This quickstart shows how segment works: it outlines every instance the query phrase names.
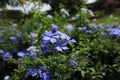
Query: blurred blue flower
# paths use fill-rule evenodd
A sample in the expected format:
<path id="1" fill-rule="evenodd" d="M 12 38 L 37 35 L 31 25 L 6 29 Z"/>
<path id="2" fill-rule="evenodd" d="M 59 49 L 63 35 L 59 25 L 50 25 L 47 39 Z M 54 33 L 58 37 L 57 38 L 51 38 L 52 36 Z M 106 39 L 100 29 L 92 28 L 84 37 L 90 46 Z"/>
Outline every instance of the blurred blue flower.
<path id="1" fill-rule="evenodd" d="M 48 48 L 46 44 L 41 44 L 41 49 L 43 53 L 46 53 L 48 50 Z"/>
<path id="2" fill-rule="evenodd" d="M 107 74 L 104 72 L 102 72 L 102 76 L 105 76 Z"/>
<path id="3" fill-rule="evenodd" d="M 23 35 L 21 31 L 17 31 L 16 35 L 19 37 L 23 37 L 21 36 Z"/>
<path id="4" fill-rule="evenodd" d="M 17 49 L 13 49 L 9 52 L 13 55 L 16 55 L 17 51 Z"/>
<path id="5" fill-rule="evenodd" d="M 43 73 L 43 80 L 50 80 L 50 72 L 48 71 L 44 72 Z"/>
<path id="6" fill-rule="evenodd" d="M 31 52 L 32 54 L 36 54 L 39 50 L 35 47 L 37 46 L 29 46 L 29 48 L 27 48 L 27 51 Z"/>
<path id="7" fill-rule="evenodd" d="M 97 25 L 93 24 L 91 24 L 90 27 L 94 30 L 95 30 L 99 27 Z"/>
<path id="8" fill-rule="evenodd" d="M 50 80 L 50 72 L 48 71 L 44 71 L 44 72 L 40 70 L 42 69 L 38 69 L 38 73 L 40 78 L 40 80 Z"/>
<path id="9" fill-rule="evenodd" d="M 9 31 L 13 32 L 15 30 L 13 29 L 15 28 L 11 27 L 10 26 Z"/>
<path id="10" fill-rule="evenodd" d="M 67 41 L 61 42 L 59 39 L 56 43 L 56 46 L 54 48 L 55 50 L 60 51 L 64 50 L 68 50 L 69 48 L 65 46 L 69 43 Z"/>
<path id="11" fill-rule="evenodd" d="M 3 44 L 5 41 L 4 40 L 0 40 L 0 44 Z"/>
<path id="12" fill-rule="evenodd" d="M 24 58 L 25 57 L 25 53 L 24 53 L 21 51 L 20 53 L 19 51 L 17 55 L 20 57 Z"/>
<path id="13" fill-rule="evenodd" d="M 54 33 L 58 31 L 58 27 L 57 26 L 53 24 L 52 27 L 52 33 Z"/>
<path id="14" fill-rule="evenodd" d="M 28 57 L 31 59 L 35 59 L 36 57 L 33 53 L 29 52 L 25 52 L 21 51 L 19 52 L 18 52 L 17 56 L 18 54 L 18 56 L 23 58 Z"/>
<path id="15" fill-rule="evenodd" d="M 79 27 L 78 30 L 85 31 L 87 30 L 87 27 Z"/>
<path id="16" fill-rule="evenodd" d="M 108 25 L 107 27 L 106 25 L 107 30 L 109 30 L 109 31 L 113 29 L 113 26 L 112 25 Z"/>
<path id="17" fill-rule="evenodd" d="M 120 37 L 120 29 L 116 28 L 114 28 L 110 30 L 109 28 L 110 32 L 111 37 L 112 36 L 116 36 Z"/>
<path id="18" fill-rule="evenodd" d="M 0 54 L 3 54 L 4 52 L 1 48 L 0 50 Z"/>
<path id="19" fill-rule="evenodd" d="M 5 61 L 11 57 L 13 56 L 9 53 L 11 52 L 6 52 L 5 55 L 4 53 L 2 57 L 4 61 Z"/>
<path id="20" fill-rule="evenodd" d="M 28 52 L 24 55 L 32 59 L 35 59 L 37 57 L 32 53 Z"/>
<path id="21" fill-rule="evenodd" d="M 13 36 L 11 38 L 10 36 L 10 41 L 14 42 L 17 41 L 17 38 Z"/>
<path id="22" fill-rule="evenodd" d="M 92 32 L 93 31 L 89 30 L 84 31 L 89 34 L 92 33 Z"/>
<path id="23" fill-rule="evenodd" d="M 76 68 L 77 67 L 77 63 L 72 59 L 70 61 L 72 66 L 74 67 L 72 68 Z"/>
<path id="24" fill-rule="evenodd" d="M 25 78 L 30 77 L 28 76 L 32 76 L 33 77 L 38 75 L 40 78 L 40 80 L 50 80 L 50 72 L 48 71 L 42 71 L 40 68 L 36 69 L 32 68 L 28 68 L 26 74 L 25 73 Z"/>
<path id="25" fill-rule="evenodd" d="M 28 67 L 26 74 L 25 73 L 25 78 L 29 77 L 30 76 L 34 77 L 35 76 L 37 75 L 37 69 L 29 68 Z"/>

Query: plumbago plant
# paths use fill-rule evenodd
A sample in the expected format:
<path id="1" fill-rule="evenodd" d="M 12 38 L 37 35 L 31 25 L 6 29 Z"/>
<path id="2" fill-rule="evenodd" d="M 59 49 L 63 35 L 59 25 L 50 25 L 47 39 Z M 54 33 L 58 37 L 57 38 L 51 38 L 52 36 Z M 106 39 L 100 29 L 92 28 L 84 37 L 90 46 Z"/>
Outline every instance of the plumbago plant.
<path id="1" fill-rule="evenodd" d="M 56 26 L 53 26 L 52 31 L 48 32 L 45 32 L 43 35 L 41 46 L 42 53 L 40 50 L 39 50 L 34 46 L 29 47 L 26 51 L 21 51 L 17 54 L 20 58 L 19 59 L 18 69 L 15 69 L 15 73 L 17 73 L 13 75 L 13 78 L 14 80 L 19 79 L 28 79 L 28 80 L 32 78 L 35 79 L 45 80 L 56 79 L 60 80 L 62 79 L 66 79 L 70 77 L 70 75 L 68 77 L 64 75 L 69 71 L 69 74 L 71 74 L 74 72 L 74 68 L 78 67 L 77 66 L 77 64 L 74 60 L 70 55 L 71 54 L 67 54 L 63 51 L 65 51 L 69 49 L 67 46 L 68 44 L 76 42 L 73 38 L 71 41 L 70 37 L 65 34 L 58 31 Z"/>
<path id="2" fill-rule="evenodd" d="M 62 10 L 63 13 L 57 14 L 59 13 L 57 13 L 53 16 L 40 12 L 36 12 L 28 19 L 29 18 L 24 19 L 25 21 L 21 20 L 21 22 L 15 26 L 12 25 L 12 27 L 8 25 L 1 23 L 2 27 L 0 27 L 0 60 L 0 80 L 5 79 L 7 75 L 9 76 L 9 80 L 118 80 L 120 79 L 119 74 L 120 76 L 120 63 L 119 65 L 120 59 L 120 28 L 116 26 L 116 27 L 110 25 L 108 26 L 104 26 L 92 24 L 87 24 L 86 19 L 87 21 L 87 14 L 86 9 L 82 8 L 83 12 L 81 11 L 76 14 L 76 16 L 72 16 L 63 9 Z M 69 21 L 73 21 L 72 25 L 70 25 Z M 64 30 L 67 26 L 68 27 L 68 31 Z M 52 24 L 52 29 L 51 30 L 51 26 Z M 69 36 L 67 35 L 70 34 Z"/>
<path id="3" fill-rule="evenodd" d="M 111 26 L 107 26 L 95 25 L 93 24 L 87 27 L 80 27 L 76 29 L 77 31 L 77 36 L 74 36 L 75 40 L 70 38 L 67 34 L 60 31 L 58 29 L 56 25 L 52 25 L 52 30 L 48 29 L 46 32 L 44 28 L 37 27 L 33 27 L 33 29 L 28 25 L 27 29 L 24 25 L 20 27 L 6 28 L 0 32 L 1 33 L 0 38 L 0 45 L 1 43 L 0 50 L 0 67 L 1 73 L 0 71 L 1 77 L 0 77 L 2 80 L 4 76 L 9 75 L 11 80 L 57 80 L 80 80 L 78 79 L 85 80 L 114 80 L 119 79 L 120 69 L 119 61 L 120 53 L 119 51 L 120 49 L 119 41 L 120 37 L 120 29 L 116 27 Z M 43 20 L 43 22 L 46 27 L 47 25 Z M 31 23 L 32 26 L 37 25 Z"/>
<path id="4" fill-rule="evenodd" d="M 37 80 L 80 80 L 78 79 L 85 80 L 111 80 L 116 80 L 116 75 L 118 80 L 120 72 L 119 67 L 120 69 L 119 60 L 120 54 L 119 52 L 120 48 L 119 41 L 119 37 L 120 29 L 116 27 L 114 27 L 110 25 L 105 27 L 98 25 L 98 26 L 93 24 L 87 27 L 80 27 L 77 29 L 79 33 L 77 39 L 75 36 L 76 40 L 72 39 L 66 34 L 59 31 L 56 25 L 52 25 L 52 30 L 50 31 L 44 31 L 43 35 L 42 36 L 41 35 L 42 39 L 39 44 L 37 41 L 39 34 L 36 32 L 31 32 L 28 34 L 28 38 L 26 38 L 27 44 L 26 46 L 24 42 L 20 45 L 21 39 L 23 37 L 21 33 L 15 30 L 16 28 L 10 28 L 10 32 L 11 31 L 7 37 L 1 38 L 0 42 L 1 46 L 0 52 L 1 66 L 0 68 L 2 73 L 1 75 L 3 76 L 1 79 L 6 75 L 9 75 L 12 80 L 32 80 L 30 79 Z M 15 34 L 15 32 L 17 33 L 18 32 L 19 33 L 13 36 L 9 36 Z M 5 33 L 4 31 L 0 33 L 3 34 Z M 71 44 L 74 43 L 75 45 Z M 3 37 L 2 35 L 0 36 Z"/>
<path id="5" fill-rule="evenodd" d="M 23 39 L 19 39 L 25 35 L 22 35 L 22 33 L 18 32 L 18 34 L 14 36 L 8 38 L 8 36 L 7 35 L 8 41 L 9 39 L 11 43 L 9 45 L 12 47 L 5 50 L 2 48 L 6 47 L 5 43 L 7 42 L 5 40 L 1 40 L 1 44 L 2 44 L 0 52 L 0 54 L 2 62 L 7 62 L 3 64 L 2 64 L 1 68 L 8 65 L 9 66 L 7 70 L 5 71 L 12 70 L 13 73 L 11 74 L 8 72 L 2 75 L 11 75 L 11 79 L 16 80 L 22 79 L 23 80 L 31 79 L 31 77 L 34 79 L 48 80 L 51 79 L 66 79 L 70 77 L 70 75 L 67 77 L 65 76 L 66 72 L 68 72 L 69 71 L 71 75 L 75 71 L 71 71 L 77 66 L 77 64 L 71 56 L 69 50 L 68 52 L 66 51 L 70 48 L 66 47 L 69 45 L 69 47 L 71 43 L 75 43 L 76 42 L 73 38 L 72 41 L 69 36 L 65 34 L 60 32 L 57 30 L 57 26 L 53 25 L 52 31 L 48 32 L 46 31 L 43 35 L 42 37 L 41 50 L 38 48 L 41 46 L 36 45 L 36 39 L 38 36 L 38 34 L 32 33 L 31 32 L 29 36 L 33 39 L 29 41 L 32 43 L 30 45 L 28 41 L 28 45 L 22 46 L 19 44 L 19 40 L 21 41 Z M 7 52 L 8 50 L 12 50 L 8 52 Z M 70 71 L 67 69 L 69 67 Z M 22 48 L 18 48 L 21 46 Z M 4 33 L 5 32 L 1 33 L 4 34 Z M 65 68 L 66 70 L 66 71 L 64 70 Z M 13 71 L 14 68 L 14 73 Z M 22 44 L 24 44 L 23 42 Z M 66 56 L 67 55 L 69 56 Z M 60 69 L 57 69 L 58 68 Z M 66 77 L 63 77 L 64 76 Z"/>

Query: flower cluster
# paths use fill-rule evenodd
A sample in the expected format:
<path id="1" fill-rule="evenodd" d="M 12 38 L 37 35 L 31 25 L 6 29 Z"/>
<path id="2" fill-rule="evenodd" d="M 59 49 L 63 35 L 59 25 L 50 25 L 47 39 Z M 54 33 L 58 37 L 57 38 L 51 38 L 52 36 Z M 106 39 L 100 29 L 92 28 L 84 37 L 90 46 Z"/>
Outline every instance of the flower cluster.
<path id="1" fill-rule="evenodd" d="M 5 61 L 9 59 L 10 58 L 12 58 L 12 54 L 10 52 L 6 52 L 6 54 L 1 48 L 0 50 L 0 55 L 2 55 L 3 62 L 4 61 Z"/>
<path id="2" fill-rule="evenodd" d="M 36 53 L 40 50 L 36 49 L 36 47 L 35 46 L 31 46 L 25 50 L 18 52 L 18 54 L 17 55 L 22 58 L 27 57 L 32 58 L 30 59 L 35 59 L 36 57 Z"/>
<path id="3" fill-rule="evenodd" d="M 113 27 L 115 26 L 109 25 L 105 27 L 98 25 L 98 26 L 94 24 L 90 24 L 89 28 L 87 27 L 80 27 L 77 29 L 86 33 L 90 33 L 99 32 L 103 35 L 103 32 L 105 36 L 106 32 L 103 31 L 110 31 L 109 32 L 109 34 L 112 38 L 113 36 L 120 37 L 120 29 L 118 28 Z M 102 31 L 100 31 L 101 29 Z M 108 35 L 107 34 L 107 36 L 108 36 Z"/>
<path id="4" fill-rule="evenodd" d="M 120 37 L 120 29 L 118 28 L 114 28 L 111 26 L 107 28 L 109 29 L 108 30 L 110 31 L 110 35 L 113 36 L 115 36 Z"/>
<path id="5" fill-rule="evenodd" d="M 28 68 L 26 73 L 25 78 L 30 77 L 28 76 L 32 76 L 33 77 L 38 75 L 40 79 L 41 80 L 50 80 L 50 72 L 48 71 L 42 71 L 41 68 L 36 69 L 32 68 Z"/>
<path id="6" fill-rule="evenodd" d="M 47 30 L 43 35 L 41 47 L 42 52 L 44 53 L 48 51 L 49 49 L 49 47 L 47 46 L 51 45 L 52 46 L 52 50 L 61 51 L 70 49 L 67 47 L 67 44 L 77 42 L 73 39 L 69 39 L 71 38 L 69 36 L 65 34 L 60 32 L 59 30 L 58 32 L 58 29 L 56 25 L 53 25 L 52 30 L 53 31 L 48 32 Z"/>
<path id="7" fill-rule="evenodd" d="M 34 54 L 30 52 L 28 52 L 20 51 L 20 53 L 19 51 L 17 55 L 22 58 L 29 57 L 31 59 L 35 59 L 36 58 L 35 54 Z"/>

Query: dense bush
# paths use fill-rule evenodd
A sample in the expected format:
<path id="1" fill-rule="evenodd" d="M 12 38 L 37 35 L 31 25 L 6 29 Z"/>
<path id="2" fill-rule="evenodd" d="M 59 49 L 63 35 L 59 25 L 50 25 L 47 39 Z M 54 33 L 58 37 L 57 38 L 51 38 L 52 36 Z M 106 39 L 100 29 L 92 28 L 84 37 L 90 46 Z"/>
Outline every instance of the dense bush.
<path id="1" fill-rule="evenodd" d="M 55 13 L 54 16 L 49 15 L 41 12 L 37 12 L 37 10 L 28 20 L 28 18 L 21 20 L 21 22 L 16 25 L 9 26 L 7 25 L 1 25 L 5 27 L 0 27 L 1 31 L 0 32 L 0 79 L 2 80 L 6 75 L 10 75 L 10 80 L 118 80 L 120 79 L 119 74 L 120 76 L 120 51 L 119 53 L 120 47 L 120 28 L 109 25 L 107 26 L 102 26 L 93 24 L 89 24 L 86 22 L 88 15 L 86 11 L 85 12 L 81 10 L 74 16 L 70 15 L 66 15 L 66 13 L 62 12 L 58 14 Z"/>

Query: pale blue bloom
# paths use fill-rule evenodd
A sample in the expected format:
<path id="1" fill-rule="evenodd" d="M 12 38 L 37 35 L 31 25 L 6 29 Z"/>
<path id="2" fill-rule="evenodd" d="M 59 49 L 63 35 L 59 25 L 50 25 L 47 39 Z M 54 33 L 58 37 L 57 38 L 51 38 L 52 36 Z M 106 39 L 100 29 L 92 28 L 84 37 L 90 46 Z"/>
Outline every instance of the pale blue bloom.
<path id="1" fill-rule="evenodd" d="M 69 48 L 65 46 L 69 43 L 66 41 L 63 42 L 59 40 L 56 42 L 56 46 L 53 48 L 58 51 L 68 50 Z"/>
<path id="2" fill-rule="evenodd" d="M 72 66 L 74 67 L 72 68 L 76 68 L 77 67 L 77 63 L 72 59 L 70 61 Z"/>
<path id="3" fill-rule="evenodd" d="M 9 53 L 11 52 L 6 52 L 5 55 L 4 53 L 2 57 L 4 61 L 5 61 L 11 57 L 13 56 Z"/>
<path id="4" fill-rule="evenodd" d="M 56 33 L 58 31 L 58 27 L 54 24 L 52 26 L 52 33 Z"/>
<path id="5" fill-rule="evenodd" d="M 29 68 L 28 67 L 26 74 L 25 73 L 25 78 L 29 77 L 30 76 L 34 77 L 35 76 L 37 75 L 37 69 Z"/>
<path id="6" fill-rule="evenodd" d="M 0 54 L 3 54 L 4 52 L 1 48 L 0 50 Z"/>
<path id="7" fill-rule="evenodd" d="M 42 44 L 41 47 L 42 52 L 45 53 L 48 51 L 48 46 L 46 44 Z"/>
<path id="8" fill-rule="evenodd" d="M 120 37 L 120 29 L 116 28 L 111 28 L 113 29 L 109 29 L 111 37 L 112 36 L 116 36 Z"/>
<path id="9" fill-rule="evenodd" d="M 3 44 L 5 41 L 4 40 L 0 40 L 0 44 Z"/>
<path id="10" fill-rule="evenodd" d="M 27 48 L 27 52 L 28 51 L 36 55 L 36 54 L 39 50 L 35 47 L 37 46 L 29 46 L 31 47 Z"/>
<path id="11" fill-rule="evenodd" d="M 40 68 L 36 69 L 32 68 L 28 68 L 26 74 L 25 73 L 25 78 L 30 77 L 28 76 L 32 76 L 33 77 L 38 75 L 40 78 L 40 80 L 50 80 L 50 72 L 48 71 L 42 71 Z"/>
<path id="12" fill-rule="evenodd" d="M 10 41 L 14 42 L 17 41 L 17 38 L 13 36 L 11 38 L 10 36 Z"/>
<path id="13" fill-rule="evenodd" d="M 23 53 L 22 51 L 17 54 L 19 57 L 25 58 L 23 57 L 25 57 L 25 53 Z"/>
<path id="14" fill-rule="evenodd" d="M 94 24 L 91 24 L 90 27 L 94 30 L 98 29 L 98 26 Z"/>
<path id="15" fill-rule="evenodd" d="M 24 55 L 32 59 L 35 59 L 37 57 L 32 53 L 28 52 Z"/>
<path id="16" fill-rule="evenodd" d="M 22 50 L 20 53 L 19 51 L 17 55 L 22 58 L 29 57 L 31 59 L 35 59 L 36 57 L 33 53 L 29 52 L 25 52 L 25 54 Z"/>
<path id="17" fill-rule="evenodd" d="M 85 31 L 87 30 L 87 27 L 79 27 L 78 30 Z"/>
<path id="18" fill-rule="evenodd" d="M 39 69 L 38 68 L 38 72 L 40 79 L 41 80 L 50 80 L 50 72 L 48 71 L 44 71 L 44 72 Z"/>

